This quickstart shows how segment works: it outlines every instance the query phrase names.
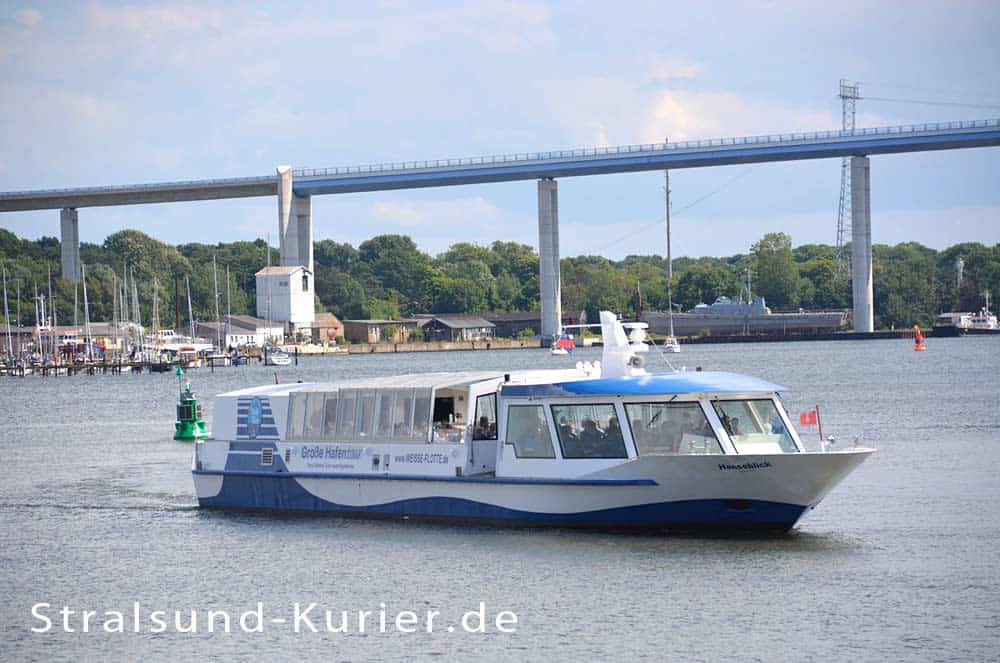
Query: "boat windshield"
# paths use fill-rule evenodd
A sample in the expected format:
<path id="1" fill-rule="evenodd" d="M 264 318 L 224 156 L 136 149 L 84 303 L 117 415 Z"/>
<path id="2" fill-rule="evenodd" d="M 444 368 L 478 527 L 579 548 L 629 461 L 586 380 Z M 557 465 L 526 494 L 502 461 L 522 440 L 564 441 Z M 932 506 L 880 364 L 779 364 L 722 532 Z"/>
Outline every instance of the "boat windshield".
<path id="1" fill-rule="evenodd" d="M 694 402 L 684 403 L 627 403 L 625 406 L 639 455 L 706 454 L 721 454 L 722 450 L 714 432 L 699 404 Z"/>
<path id="2" fill-rule="evenodd" d="M 713 406 L 738 453 L 791 453 L 799 451 L 776 407 L 772 399 L 759 399 L 714 401 Z"/>

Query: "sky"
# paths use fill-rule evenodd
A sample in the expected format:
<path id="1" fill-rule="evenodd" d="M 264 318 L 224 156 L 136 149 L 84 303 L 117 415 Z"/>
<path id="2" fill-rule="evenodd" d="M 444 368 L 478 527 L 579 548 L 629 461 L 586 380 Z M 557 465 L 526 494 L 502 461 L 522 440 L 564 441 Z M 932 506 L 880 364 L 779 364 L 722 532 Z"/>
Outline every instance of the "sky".
<path id="1" fill-rule="evenodd" d="M 306 168 L 573 148 L 833 129 L 841 127 L 840 78 L 859 80 L 858 127 L 1000 117 L 1000 1 L 902 2 L 523 2 L 518 0 L 474 2 L 24 2 L 0 0 L 0 191 L 269 175 L 282 163 Z M 787 232 L 795 244 L 835 243 L 841 161 L 829 159 L 671 171 L 674 256 L 722 256 L 745 252 L 766 232 Z M 456 242 L 518 241 L 538 247 L 536 184 L 523 182 L 313 197 L 314 238 L 358 244 L 379 233 L 406 233 L 425 251 L 437 255 Z M 871 157 L 873 239 L 877 244 L 916 241 L 938 249 L 963 241 L 1000 243 L 1000 147 Z M 612 258 L 665 253 L 663 174 L 654 172 L 569 178 L 559 180 L 560 255 L 598 254 Z M 277 198 L 265 198 L 80 209 L 80 239 L 97 244 L 119 229 L 137 228 L 169 244 L 264 239 L 277 246 Z M 59 211 L 0 213 L 0 226 L 24 237 L 59 236 Z"/>

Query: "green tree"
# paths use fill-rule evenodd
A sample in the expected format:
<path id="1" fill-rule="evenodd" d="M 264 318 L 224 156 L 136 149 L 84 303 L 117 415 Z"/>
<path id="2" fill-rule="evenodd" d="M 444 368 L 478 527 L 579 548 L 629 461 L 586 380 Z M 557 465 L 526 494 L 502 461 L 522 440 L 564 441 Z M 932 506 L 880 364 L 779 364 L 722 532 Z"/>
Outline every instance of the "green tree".
<path id="1" fill-rule="evenodd" d="M 685 309 L 689 309 L 700 303 L 713 303 L 718 297 L 731 294 L 735 287 L 735 280 L 732 273 L 724 267 L 705 263 L 693 265 L 677 278 L 677 286 L 673 289 L 674 293 L 673 297 L 674 303 Z"/>
<path id="2" fill-rule="evenodd" d="M 791 238 L 784 233 L 768 233 L 759 241 L 753 245 L 751 251 L 754 258 L 754 286 L 757 294 L 761 295 L 774 309 L 787 309 L 798 305 L 799 272 L 791 250 Z"/>

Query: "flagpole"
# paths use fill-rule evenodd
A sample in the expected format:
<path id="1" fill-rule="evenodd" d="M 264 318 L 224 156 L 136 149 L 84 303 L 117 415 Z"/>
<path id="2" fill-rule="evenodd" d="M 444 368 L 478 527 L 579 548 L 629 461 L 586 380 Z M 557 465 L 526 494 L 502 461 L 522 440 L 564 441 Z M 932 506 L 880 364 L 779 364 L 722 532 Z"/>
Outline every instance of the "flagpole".
<path id="1" fill-rule="evenodd" d="M 818 403 L 815 407 L 815 411 L 817 416 L 817 422 L 820 442 L 824 439 L 822 426 L 819 406 Z"/>

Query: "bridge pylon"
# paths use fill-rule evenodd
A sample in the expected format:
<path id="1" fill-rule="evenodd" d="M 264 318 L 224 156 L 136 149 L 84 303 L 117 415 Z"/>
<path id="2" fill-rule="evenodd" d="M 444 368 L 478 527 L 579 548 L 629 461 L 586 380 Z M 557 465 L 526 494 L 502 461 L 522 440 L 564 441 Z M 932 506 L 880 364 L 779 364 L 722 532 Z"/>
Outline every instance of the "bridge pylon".
<path id="1" fill-rule="evenodd" d="M 558 189 L 556 180 L 549 178 L 538 179 L 537 187 L 538 197 L 539 241 L 539 278 L 540 284 L 541 334 L 543 341 L 549 341 L 557 337 L 561 331 L 561 294 L 558 214 Z"/>

